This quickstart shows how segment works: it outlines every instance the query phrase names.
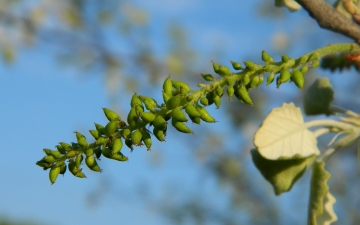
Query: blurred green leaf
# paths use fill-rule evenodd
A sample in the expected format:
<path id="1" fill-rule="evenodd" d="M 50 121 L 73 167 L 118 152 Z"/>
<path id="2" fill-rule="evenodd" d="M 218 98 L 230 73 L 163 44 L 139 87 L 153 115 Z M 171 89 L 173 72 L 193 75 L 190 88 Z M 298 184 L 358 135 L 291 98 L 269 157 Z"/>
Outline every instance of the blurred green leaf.
<path id="1" fill-rule="evenodd" d="M 329 110 L 330 105 L 334 98 L 334 92 L 328 78 L 318 78 L 308 89 L 304 97 L 304 109 L 306 114 L 309 115 L 314 115 L 323 114 L 330 115 L 331 113 L 330 108 Z"/>

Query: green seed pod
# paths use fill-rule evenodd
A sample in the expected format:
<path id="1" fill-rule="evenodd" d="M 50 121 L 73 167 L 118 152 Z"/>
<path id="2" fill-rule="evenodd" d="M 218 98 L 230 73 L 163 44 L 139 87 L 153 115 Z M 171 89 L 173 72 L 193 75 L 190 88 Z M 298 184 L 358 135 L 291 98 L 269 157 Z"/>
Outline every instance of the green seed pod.
<path id="1" fill-rule="evenodd" d="M 316 60 L 316 61 L 320 59 L 319 54 L 316 52 L 312 52 L 314 53 L 311 53 L 307 61 L 308 62 L 315 60 Z"/>
<path id="2" fill-rule="evenodd" d="M 152 111 L 156 108 L 159 107 L 159 106 L 155 100 L 149 97 L 140 95 L 139 97 L 144 104 L 145 104 L 145 108 L 151 111 Z"/>
<path id="3" fill-rule="evenodd" d="M 271 73 L 267 78 L 267 81 L 266 86 L 270 85 L 274 80 L 275 73 Z"/>
<path id="4" fill-rule="evenodd" d="M 202 107 L 199 105 L 197 105 L 196 108 L 201 115 L 200 118 L 201 119 L 206 122 L 211 123 L 213 123 L 217 121 L 212 117 L 211 116 L 204 107 Z"/>
<path id="5" fill-rule="evenodd" d="M 102 155 L 107 158 L 110 158 L 112 154 L 112 150 L 108 148 L 106 148 L 106 147 L 102 149 Z"/>
<path id="6" fill-rule="evenodd" d="M 246 69 L 250 70 L 251 71 L 255 69 L 255 65 L 252 61 L 248 61 L 243 63 L 246 65 Z"/>
<path id="7" fill-rule="evenodd" d="M 106 139 L 104 137 L 100 137 L 96 140 L 96 144 L 99 145 L 104 145 L 106 143 Z"/>
<path id="8" fill-rule="evenodd" d="M 223 87 L 222 86 L 218 86 L 215 91 L 216 92 L 216 96 L 217 95 L 220 97 L 224 96 L 223 95 Z"/>
<path id="9" fill-rule="evenodd" d="M 66 149 L 64 148 L 60 145 L 56 145 L 57 150 L 62 154 L 66 154 Z"/>
<path id="10" fill-rule="evenodd" d="M 170 96 L 172 96 L 172 82 L 170 76 L 170 75 L 164 80 L 163 87 L 163 93 L 165 93 Z"/>
<path id="11" fill-rule="evenodd" d="M 104 131 L 105 135 L 109 137 L 113 135 L 116 131 L 118 126 L 116 121 L 111 121 L 105 126 Z"/>
<path id="12" fill-rule="evenodd" d="M 208 106 L 209 105 L 208 100 L 206 97 L 202 97 L 200 100 L 200 103 L 205 106 Z"/>
<path id="13" fill-rule="evenodd" d="M 235 93 L 238 93 L 236 94 L 235 94 L 239 99 L 240 100 L 243 102 L 247 104 L 253 105 L 252 101 L 249 95 L 248 91 L 245 86 L 241 85 L 240 86 L 237 90 L 235 88 Z"/>
<path id="14" fill-rule="evenodd" d="M 111 121 L 121 121 L 121 119 L 119 115 L 114 111 L 107 108 L 103 108 L 104 113 L 108 120 Z"/>
<path id="15" fill-rule="evenodd" d="M 213 81 L 214 79 L 214 78 L 211 74 L 207 74 L 201 73 L 201 75 L 203 78 L 204 79 L 207 81 Z"/>
<path id="16" fill-rule="evenodd" d="M 290 58 L 289 57 L 288 55 L 283 55 L 281 59 L 283 63 L 284 63 L 288 62 Z"/>
<path id="17" fill-rule="evenodd" d="M 94 153 L 97 159 L 101 159 L 100 158 L 102 154 L 101 148 L 99 147 L 98 147 L 94 149 Z"/>
<path id="18" fill-rule="evenodd" d="M 232 74 L 232 73 L 228 67 L 224 66 L 219 66 L 219 69 L 217 74 L 223 77 L 226 76 L 228 76 Z"/>
<path id="19" fill-rule="evenodd" d="M 82 147 L 77 143 L 73 142 L 72 142 L 71 141 L 71 145 L 73 150 L 77 150 L 78 149 Z"/>
<path id="20" fill-rule="evenodd" d="M 172 119 L 172 125 L 179 131 L 185 133 L 193 133 L 193 131 L 184 124 L 186 123 L 180 122 L 179 122 L 175 120 Z"/>
<path id="21" fill-rule="evenodd" d="M 81 178 L 86 178 L 86 177 L 82 172 L 82 170 L 78 167 L 76 167 L 76 165 L 74 161 L 72 160 L 70 160 L 68 166 L 70 172 L 75 176 Z"/>
<path id="22" fill-rule="evenodd" d="M 49 179 L 52 185 L 53 184 L 54 184 L 57 178 L 60 173 L 61 168 L 59 167 L 52 167 L 49 172 Z"/>
<path id="23" fill-rule="evenodd" d="M 87 149 L 86 149 L 84 153 L 85 153 L 86 156 L 90 156 L 94 154 L 94 152 L 93 148 L 89 148 Z"/>
<path id="24" fill-rule="evenodd" d="M 97 129 L 100 135 L 104 135 L 105 133 L 104 132 L 104 128 L 105 130 L 104 126 L 100 125 L 101 124 L 94 123 L 96 128 L 96 131 Z"/>
<path id="25" fill-rule="evenodd" d="M 160 129 L 158 129 L 155 127 L 154 126 L 153 133 L 154 135 L 159 141 L 164 142 L 165 140 L 164 131 Z"/>
<path id="26" fill-rule="evenodd" d="M 300 71 L 296 70 L 292 72 L 291 79 L 295 84 L 298 88 L 302 90 L 304 85 L 304 77 L 302 73 Z"/>
<path id="27" fill-rule="evenodd" d="M 243 76 L 241 80 L 242 84 L 244 85 L 248 85 L 249 84 L 251 80 L 248 74 L 247 74 Z"/>
<path id="28" fill-rule="evenodd" d="M 190 116 L 188 117 L 200 117 L 201 115 L 196 109 L 194 105 L 190 104 L 187 104 L 185 108 L 185 112 Z"/>
<path id="29" fill-rule="evenodd" d="M 235 70 L 239 70 L 243 69 L 241 64 L 238 62 L 230 61 L 232 65 Z"/>
<path id="30" fill-rule="evenodd" d="M 208 93 L 207 93 L 205 97 L 206 97 L 208 101 L 207 100 L 208 105 L 212 105 L 214 102 L 215 92 L 213 91 Z"/>
<path id="31" fill-rule="evenodd" d="M 66 157 L 67 159 L 75 157 L 77 154 L 77 152 L 75 151 L 69 151 L 66 155 Z"/>
<path id="32" fill-rule="evenodd" d="M 90 169 L 96 172 L 101 172 L 101 170 L 96 161 L 96 159 L 92 156 L 88 156 L 87 158 L 86 156 L 85 162 L 89 169 Z"/>
<path id="33" fill-rule="evenodd" d="M 247 89 L 251 89 L 258 86 L 260 80 L 259 76 L 254 76 L 251 80 L 249 84 L 247 85 Z"/>
<path id="34" fill-rule="evenodd" d="M 128 157 L 124 156 L 120 151 L 119 153 L 112 155 L 110 158 L 114 160 L 121 161 L 128 161 Z"/>
<path id="35" fill-rule="evenodd" d="M 56 159 L 60 159 L 62 156 L 60 152 L 58 151 L 56 151 L 44 148 L 43 151 L 47 154 L 45 155 L 50 155 L 54 157 Z"/>
<path id="36" fill-rule="evenodd" d="M 67 169 L 67 165 L 65 163 L 61 165 L 60 168 L 60 174 L 64 175 Z"/>
<path id="37" fill-rule="evenodd" d="M 300 71 L 302 74 L 306 74 L 308 70 L 308 67 L 307 66 L 303 66 L 300 70 Z"/>
<path id="38" fill-rule="evenodd" d="M 166 106 L 168 110 L 171 110 L 179 106 L 180 103 L 182 98 L 180 95 L 176 95 L 178 96 L 174 96 L 169 99 L 166 103 Z"/>
<path id="39" fill-rule="evenodd" d="M 147 150 L 150 150 L 152 145 L 152 142 L 150 134 L 146 131 L 142 131 L 141 134 L 142 132 L 142 140 L 147 148 Z"/>
<path id="40" fill-rule="evenodd" d="M 297 59 L 296 60 L 295 65 L 297 65 L 297 66 L 305 63 L 306 61 L 306 57 L 304 56 L 302 56 Z"/>
<path id="41" fill-rule="evenodd" d="M 172 94 L 170 94 L 163 92 L 162 96 L 163 94 L 163 99 L 165 103 L 172 97 Z"/>
<path id="42" fill-rule="evenodd" d="M 200 124 L 201 120 L 200 121 L 200 117 L 195 117 L 189 116 L 189 117 L 193 123 L 198 124 Z"/>
<path id="43" fill-rule="evenodd" d="M 142 115 L 140 114 L 144 112 L 144 111 L 143 107 L 142 107 L 138 105 L 137 105 L 134 107 L 137 115 Z"/>
<path id="44" fill-rule="evenodd" d="M 272 66 L 268 65 L 265 65 L 262 69 L 266 72 L 272 72 L 273 71 Z"/>
<path id="45" fill-rule="evenodd" d="M 85 137 L 83 137 L 77 140 L 77 141 L 79 145 L 83 148 L 87 148 L 88 146 L 88 144 Z"/>
<path id="46" fill-rule="evenodd" d="M 76 131 L 74 132 L 76 135 L 77 140 L 78 139 L 85 138 L 85 136 L 80 133 Z"/>
<path id="47" fill-rule="evenodd" d="M 131 133 L 131 130 L 129 128 L 125 128 L 120 131 L 120 135 L 125 139 L 127 139 Z"/>
<path id="48" fill-rule="evenodd" d="M 144 108 L 142 102 L 137 94 L 138 93 L 134 93 L 131 100 L 130 105 L 133 109 L 134 108 L 137 106 L 139 106 L 143 109 Z"/>
<path id="49" fill-rule="evenodd" d="M 262 61 L 266 62 L 267 63 L 273 62 L 274 61 L 272 57 L 264 50 L 262 52 Z"/>
<path id="50" fill-rule="evenodd" d="M 117 138 L 113 140 L 112 145 L 112 154 L 115 154 L 121 151 L 123 144 L 121 138 Z"/>
<path id="51" fill-rule="evenodd" d="M 263 83 L 264 79 L 263 75 L 260 75 L 259 78 L 259 82 L 257 86 L 258 87 Z"/>
<path id="52" fill-rule="evenodd" d="M 221 108 L 220 107 L 221 101 L 221 97 L 217 95 L 216 95 L 214 99 L 214 103 L 215 103 L 217 109 Z"/>
<path id="53" fill-rule="evenodd" d="M 187 122 L 188 120 L 184 113 L 181 109 L 177 108 L 174 108 L 176 109 L 172 110 L 171 115 L 172 119 L 177 121 L 180 122 Z"/>
<path id="54" fill-rule="evenodd" d="M 189 85 L 183 82 L 179 81 L 172 80 L 172 86 L 177 90 L 183 95 L 187 95 L 188 93 L 191 89 Z"/>
<path id="55" fill-rule="evenodd" d="M 52 166 L 52 163 L 49 163 L 47 162 L 43 159 L 42 159 L 38 161 L 37 160 L 36 165 L 37 165 L 41 167 L 43 167 L 44 170 L 46 170 Z"/>
<path id="56" fill-rule="evenodd" d="M 133 151 L 133 148 L 131 138 L 127 139 L 125 141 L 126 146 L 132 151 Z"/>
<path id="57" fill-rule="evenodd" d="M 215 73 L 218 73 L 219 71 L 219 65 L 214 62 L 213 60 L 212 62 L 213 68 Z"/>
<path id="58" fill-rule="evenodd" d="M 156 115 L 150 112 L 143 112 L 140 116 L 142 120 L 148 123 L 149 123 L 155 120 L 156 116 Z"/>
<path id="59" fill-rule="evenodd" d="M 161 130 L 165 130 L 167 126 L 167 122 L 166 121 L 163 117 L 159 116 L 157 116 L 153 122 L 154 129 L 155 128 Z"/>
<path id="60" fill-rule="evenodd" d="M 135 130 L 131 135 L 131 138 L 132 144 L 137 145 L 137 146 L 141 145 L 142 135 L 142 134 L 139 130 Z"/>
<path id="61" fill-rule="evenodd" d="M 52 163 L 56 160 L 55 159 L 52 155 L 46 155 L 48 156 L 44 156 L 42 160 L 43 160 L 48 163 Z"/>
<path id="62" fill-rule="evenodd" d="M 95 139 L 99 138 L 100 135 L 98 130 L 89 130 L 89 132 L 94 138 Z"/>
<path id="63" fill-rule="evenodd" d="M 75 159 L 75 163 L 76 167 L 80 167 L 83 160 L 83 155 L 82 154 L 78 154 Z"/>
<path id="64" fill-rule="evenodd" d="M 133 127 L 137 125 L 139 121 L 139 119 L 135 109 L 133 108 L 132 108 L 129 113 L 127 119 L 128 124 Z"/>
<path id="65" fill-rule="evenodd" d="M 228 86 L 227 89 L 227 94 L 229 98 L 228 97 L 229 101 L 232 97 L 234 93 L 234 89 L 233 86 Z"/>
<path id="66" fill-rule="evenodd" d="M 289 70 L 287 69 L 282 69 L 281 74 L 280 72 L 279 78 L 278 85 L 286 82 L 290 80 L 291 74 Z"/>
<path id="67" fill-rule="evenodd" d="M 65 149 L 67 151 L 68 151 L 73 147 L 69 144 L 64 142 L 61 142 L 59 143 L 61 147 Z"/>
<path id="68" fill-rule="evenodd" d="M 314 61 L 311 66 L 311 68 L 315 68 L 319 66 L 320 65 L 320 61 L 318 60 L 316 61 Z"/>

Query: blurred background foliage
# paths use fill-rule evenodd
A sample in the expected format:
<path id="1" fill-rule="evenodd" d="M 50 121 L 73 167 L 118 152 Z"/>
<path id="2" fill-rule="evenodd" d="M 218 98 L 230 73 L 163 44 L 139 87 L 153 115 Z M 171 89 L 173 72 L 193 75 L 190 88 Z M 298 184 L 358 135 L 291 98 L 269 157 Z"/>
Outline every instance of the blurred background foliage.
<path id="1" fill-rule="evenodd" d="M 116 109 L 125 117 L 128 108 L 122 107 L 129 103 L 130 97 L 135 91 L 161 100 L 161 84 L 167 75 L 171 74 L 172 79 L 185 81 L 195 88 L 198 82 L 203 82 L 200 75 L 202 71 L 212 73 L 210 59 L 229 66 L 229 57 L 214 36 L 213 49 L 207 49 L 206 54 L 191 44 L 191 36 L 185 26 L 170 18 L 161 35 L 154 32 L 151 16 L 147 9 L 126 0 L 104 0 L 100 1 L 70 0 L 57 1 L 53 0 L 0 0 L 0 49 L 4 61 L 16 67 L 16 57 L 24 51 L 40 51 L 48 57 L 56 58 L 62 66 L 71 67 L 84 79 L 91 79 L 87 76 L 102 76 L 111 104 L 110 108 Z M 109 203 L 105 201 L 109 196 L 118 197 L 119 191 L 126 192 L 131 201 L 140 201 L 173 224 L 288 224 L 282 215 L 291 211 L 290 218 L 304 218 L 298 224 L 305 223 L 305 215 L 297 215 L 297 205 L 306 206 L 308 191 L 308 176 L 300 180 L 293 192 L 288 194 L 294 200 L 286 205 L 280 205 L 271 188 L 253 167 L 249 152 L 252 146 L 252 135 L 271 107 L 278 106 L 284 101 L 292 101 L 301 106 L 302 93 L 291 84 L 281 90 L 262 87 L 251 93 L 255 106 L 250 107 L 233 100 L 228 102 L 224 96 L 221 110 L 210 112 L 221 122 L 211 125 L 193 126 L 196 135 L 179 135 L 173 130 L 168 134 L 167 145 L 163 144 L 161 151 L 154 151 L 146 155 L 150 167 L 167 170 L 166 158 L 161 152 L 167 152 L 166 146 L 179 145 L 187 152 L 189 157 L 186 161 L 197 169 L 191 187 L 183 188 L 181 181 L 168 177 L 166 183 L 162 184 L 161 191 L 154 191 L 150 180 L 139 181 L 138 189 L 129 190 L 118 186 L 112 177 L 104 173 L 99 176 L 98 186 L 85 190 L 90 208 L 102 204 L 125 204 L 121 202 Z M 253 60 L 259 63 L 261 49 L 271 47 L 273 53 L 279 56 L 284 53 L 300 51 L 305 45 L 308 50 L 326 44 L 323 40 L 325 36 L 330 43 L 348 40 L 338 35 L 321 31 L 306 14 L 302 13 L 302 20 L 296 21 L 292 20 L 292 28 L 282 29 L 285 22 L 294 15 L 273 6 L 273 1 L 260 1 L 262 5 L 252 9 L 257 22 L 264 23 L 274 22 L 274 36 L 265 39 L 268 43 L 257 51 L 233 54 L 234 61 Z M 332 174 L 330 185 L 333 194 L 338 200 L 335 206 L 341 218 L 346 218 L 345 224 L 360 224 L 358 186 L 359 188 L 359 168 L 354 159 L 356 155 L 355 151 L 345 151 L 332 159 L 328 168 Z M 359 112 L 359 101 L 355 102 L 360 93 L 358 86 L 360 79 L 357 77 L 336 86 L 337 103 Z M 306 85 L 310 85 L 320 71 L 313 71 L 307 76 Z M 0 224 L 33 224 L 35 223 L 11 222 L 0 219 Z M 202 192 L 209 184 L 212 188 L 210 193 Z M 244 43 L 258 46 L 264 43 Z M 241 3 L 237 1 L 236 6 L 241 8 Z M 179 136 L 180 141 L 170 136 Z M 347 77 L 345 73 L 337 76 Z M 159 39 L 167 41 L 159 43 Z"/>

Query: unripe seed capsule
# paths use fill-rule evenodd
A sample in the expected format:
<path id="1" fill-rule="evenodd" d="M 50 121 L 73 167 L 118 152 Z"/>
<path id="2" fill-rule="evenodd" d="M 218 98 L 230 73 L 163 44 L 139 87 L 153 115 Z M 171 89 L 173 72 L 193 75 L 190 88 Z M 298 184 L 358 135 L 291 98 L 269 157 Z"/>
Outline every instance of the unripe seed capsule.
<path id="1" fill-rule="evenodd" d="M 233 86 L 228 86 L 227 89 L 227 94 L 229 98 L 229 101 L 231 99 L 234 93 L 234 89 Z"/>
<path id="2" fill-rule="evenodd" d="M 48 156 L 44 156 L 43 159 L 45 161 L 48 163 L 52 163 L 56 160 L 55 159 L 52 155 L 46 155 Z"/>
<path id="3" fill-rule="evenodd" d="M 142 120 L 148 123 L 149 123 L 155 120 L 156 116 L 156 115 L 151 112 L 143 112 L 140 116 Z"/>
<path id="4" fill-rule="evenodd" d="M 56 159 L 60 159 L 62 156 L 60 152 L 58 151 L 56 151 L 48 149 L 44 149 L 44 151 L 47 155 L 51 155 Z"/>
<path id="5" fill-rule="evenodd" d="M 54 184 L 57 178 L 60 173 L 61 168 L 59 167 L 52 167 L 49 172 L 49 179 L 52 185 L 53 184 Z"/>
<path id="6" fill-rule="evenodd" d="M 213 60 L 212 62 L 213 68 L 215 73 L 218 73 L 219 71 L 219 65 L 214 62 Z"/>
<path id="7" fill-rule="evenodd" d="M 136 145 L 140 145 L 141 144 L 142 136 L 141 132 L 139 130 L 135 130 L 131 135 L 131 138 L 132 144 Z"/>
<path id="8" fill-rule="evenodd" d="M 117 128 L 117 122 L 115 121 L 111 121 L 105 126 L 104 131 L 105 135 L 109 137 L 110 136 L 111 136 L 116 132 Z"/>
<path id="9" fill-rule="evenodd" d="M 189 116 L 192 122 L 198 124 L 200 124 L 201 120 L 200 121 L 200 117 L 193 117 Z"/>
<path id="10" fill-rule="evenodd" d="M 159 116 L 157 116 L 153 122 L 154 129 L 155 128 L 161 130 L 165 130 L 167 125 L 167 123 L 163 117 Z"/>
<path id="11" fill-rule="evenodd" d="M 227 76 L 232 74 L 229 68 L 225 66 L 219 66 L 219 69 L 217 74 L 223 77 L 223 76 Z"/>
<path id="12" fill-rule="evenodd" d="M 138 96 L 137 93 L 134 93 L 131 100 L 130 105 L 133 109 L 135 106 L 139 106 L 143 108 L 143 106 L 142 102 Z"/>
<path id="13" fill-rule="evenodd" d="M 213 81 L 214 79 L 214 78 L 211 74 L 207 74 L 201 73 L 201 75 L 203 78 L 204 79 L 207 81 Z"/>
<path id="14" fill-rule="evenodd" d="M 193 133 L 193 131 L 184 124 L 186 123 L 180 122 L 179 122 L 175 120 L 172 119 L 172 125 L 179 131 L 185 133 Z"/>
<path id="15" fill-rule="evenodd" d="M 302 56 L 297 59 L 295 64 L 298 65 L 304 64 L 306 61 L 306 57 L 304 56 Z"/>
<path id="16" fill-rule="evenodd" d="M 249 95 L 248 91 L 245 86 L 241 85 L 239 89 L 238 90 L 238 95 L 240 100 L 245 103 L 251 105 L 253 105 L 252 101 Z"/>
<path id="17" fill-rule="evenodd" d="M 127 137 L 131 134 L 131 130 L 129 128 L 125 128 L 120 131 L 120 135 L 125 139 L 127 139 Z"/>
<path id="18" fill-rule="evenodd" d="M 175 108 L 171 113 L 172 119 L 177 121 L 180 122 L 187 122 L 188 120 L 184 113 L 181 109 L 177 108 Z"/>
<path id="19" fill-rule="evenodd" d="M 145 108 L 151 111 L 152 111 L 157 107 L 159 107 L 156 101 L 153 99 L 149 97 L 140 95 L 139 97 L 144 104 L 145 104 Z"/>
<path id="20" fill-rule="evenodd" d="M 112 155 L 110 158 L 114 160 L 121 161 L 128 161 L 128 157 L 124 156 L 120 151 L 119 153 Z"/>
<path id="21" fill-rule="evenodd" d="M 83 160 L 83 155 L 82 154 L 78 154 L 75 159 L 75 163 L 76 167 L 80 167 Z"/>
<path id="22" fill-rule="evenodd" d="M 190 86 L 186 83 L 185 82 L 172 80 L 171 83 L 172 81 L 172 86 L 183 94 L 185 95 L 191 90 Z"/>
<path id="23" fill-rule="evenodd" d="M 78 132 L 74 132 L 76 135 L 77 140 L 78 139 L 85 138 L 85 136 Z"/>
<path id="24" fill-rule="evenodd" d="M 175 108 L 180 104 L 182 97 L 179 95 L 177 95 L 172 97 L 166 102 L 166 106 L 168 110 L 171 110 Z"/>
<path id="25" fill-rule="evenodd" d="M 163 87 L 163 92 L 171 97 L 172 95 L 172 87 L 173 89 L 172 82 L 170 76 L 170 75 L 164 80 Z"/>
<path id="26" fill-rule="evenodd" d="M 62 154 L 66 154 L 66 152 L 65 148 L 64 148 L 60 145 L 56 145 L 57 150 Z"/>
<path id="27" fill-rule="evenodd" d="M 256 87 L 258 87 L 263 83 L 264 79 L 263 75 L 260 75 L 259 77 L 259 81 Z"/>
<path id="28" fill-rule="evenodd" d="M 104 132 L 104 126 L 103 126 L 99 124 L 95 123 L 96 131 L 97 129 L 100 135 L 106 134 Z"/>
<path id="29" fill-rule="evenodd" d="M 104 113 L 108 120 L 111 121 L 121 121 L 121 119 L 119 115 L 114 111 L 107 108 L 103 108 Z"/>
<path id="30" fill-rule="evenodd" d="M 134 107 L 137 114 L 137 115 L 141 115 L 142 112 L 143 114 L 144 110 L 142 106 L 137 105 Z"/>
<path id="31" fill-rule="evenodd" d="M 312 68 L 316 68 L 317 67 L 320 65 L 320 61 L 318 60 L 316 61 L 314 61 L 311 66 Z"/>
<path id="32" fill-rule="evenodd" d="M 132 151 L 133 151 L 132 142 L 130 138 L 128 139 L 126 139 L 125 142 L 126 146 Z"/>
<path id="33" fill-rule="evenodd" d="M 289 80 L 291 76 L 291 74 L 289 70 L 287 69 L 283 69 L 280 74 L 279 79 L 278 85 L 282 83 L 286 83 L 285 82 L 289 81 Z"/>
<path id="34" fill-rule="evenodd" d="M 152 142 L 150 134 L 146 131 L 141 132 L 142 134 L 142 140 L 147 148 L 147 150 L 150 150 L 152 145 Z"/>
<path id="35" fill-rule="evenodd" d="M 92 148 L 88 148 L 90 149 L 85 150 L 85 154 L 86 156 L 90 156 L 94 154 L 94 150 Z"/>
<path id="36" fill-rule="evenodd" d="M 205 106 L 208 106 L 208 99 L 206 97 L 202 97 L 200 100 L 200 103 Z"/>
<path id="37" fill-rule="evenodd" d="M 75 157 L 77 154 L 77 152 L 75 151 L 69 151 L 66 155 L 66 157 L 67 159 Z"/>
<path id="38" fill-rule="evenodd" d="M 272 73 L 267 77 L 267 81 L 266 86 L 270 85 L 274 80 L 274 77 L 275 75 L 276 74 Z"/>
<path id="39" fill-rule="evenodd" d="M 94 157 L 92 156 L 88 156 L 87 158 L 86 156 L 85 162 L 89 169 L 90 169 L 96 172 L 101 172 L 101 170 L 96 161 Z"/>
<path id="40" fill-rule="evenodd" d="M 262 54 L 262 59 L 263 61 L 268 63 L 269 62 L 273 62 L 273 58 L 265 51 L 263 49 Z"/>
<path id="41" fill-rule="evenodd" d="M 292 72 L 291 79 L 295 84 L 298 88 L 302 90 L 304 85 L 304 77 L 302 73 L 300 71 L 296 70 Z"/>
<path id="42" fill-rule="evenodd" d="M 289 61 L 289 56 L 287 55 L 283 55 L 281 59 L 283 63 L 285 63 Z"/>
<path id="43" fill-rule="evenodd" d="M 307 66 L 303 66 L 300 70 L 300 71 L 302 74 L 306 74 L 308 70 L 308 67 Z"/>
<path id="44" fill-rule="evenodd" d="M 239 70 L 243 69 L 241 63 L 237 62 L 231 61 L 231 63 L 233 67 L 235 70 Z"/>
<path id="45" fill-rule="evenodd" d="M 62 146 L 60 147 L 62 147 L 67 151 L 68 151 L 72 148 L 70 144 L 63 142 L 58 143 Z"/>
<path id="46" fill-rule="evenodd" d="M 255 65 L 252 61 L 248 61 L 243 63 L 246 65 L 246 69 L 250 70 L 251 71 L 255 69 Z"/>
<path id="47" fill-rule="evenodd" d="M 100 135 L 98 130 L 89 130 L 89 132 L 96 140 Z"/>
<path id="48" fill-rule="evenodd" d="M 216 95 L 219 95 L 217 96 L 222 97 L 223 93 L 223 87 L 222 86 L 218 86 L 216 89 Z"/>
<path id="49" fill-rule="evenodd" d="M 165 141 L 164 136 L 164 131 L 156 128 L 157 127 L 154 127 L 153 132 L 154 136 L 160 141 L 162 142 Z"/>
<path id="50" fill-rule="evenodd" d="M 216 95 L 214 99 L 214 103 L 215 103 L 217 109 L 219 109 L 221 104 L 221 97 L 217 95 Z"/>
<path id="51" fill-rule="evenodd" d="M 249 76 L 247 74 L 243 76 L 241 81 L 243 85 L 245 85 L 249 84 L 251 80 Z"/>
<path id="52" fill-rule="evenodd" d="M 189 116 L 190 117 L 200 117 L 201 115 L 196 109 L 194 105 L 191 104 L 187 104 L 186 108 L 185 106 L 185 111 Z"/>
<path id="53" fill-rule="evenodd" d="M 127 119 L 128 124 L 133 127 L 137 125 L 139 121 L 139 119 L 135 109 L 133 108 L 132 108 L 129 113 Z"/>
<path id="54" fill-rule="evenodd" d="M 78 144 L 83 148 L 87 148 L 88 144 L 85 137 L 81 137 L 81 138 L 77 140 Z"/>
<path id="55" fill-rule="evenodd" d="M 202 107 L 199 105 L 197 105 L 196 108 L 201 115 L 200 118 L 204 121 L 209 123 L 214 122 L 216 122 L 216 120 L 212 117 L 211 116 L 204 107 Z"/>
<path id="56" fill-rule="evenodd" d="M 314 53 L 311 53 L 307 61 L 308 62 L 315 60 L 319 60 L 320 58 L 318 53 L 316 52 L 312 52 Z"/>
<path id="57" fill-rule="evenodd" d="M 64 175 L 67 169 L 67 165 L 65 164 L 64 164 L 60 166 L 60 174 Z"/>
<path id="58" fill-rule="evenodd" d="M 248 89 L 251 89 L 258 86 L 259 82 L 260 81 L 259 76 L 254 76 L 251 80 L 249 84 L 247 86 Z"/>
<path id="59" fill-rule="evenodd" d="M 172 97 L 172 94 L 170 94 L 163 92 L 162 96 L 163 94 L 163 99 L 165 103 Z"/>
<path id="60" fill-rule="evenodd" d="M 123 144 L 121 138 L 116 138 L 118 139 L 113 140 L 112 150 L 112 154 L 115 154 L 121 151 Z"/>
<path id="61" fill-rule="evenodd" d="M 98 145 L 102 145 L 106 143 L 106 139 L 104 137 L 100 137 L 96 140 L 96 144 Z"/>

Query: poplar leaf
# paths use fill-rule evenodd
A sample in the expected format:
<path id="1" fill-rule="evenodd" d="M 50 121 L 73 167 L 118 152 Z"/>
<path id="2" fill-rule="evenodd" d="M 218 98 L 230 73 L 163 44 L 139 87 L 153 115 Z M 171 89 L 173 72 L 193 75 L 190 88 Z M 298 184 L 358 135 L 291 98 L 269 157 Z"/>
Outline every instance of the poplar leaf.
<path id="1" fill-rule="evenodd" d="M 334 196 L 329 192 L 325 195 L 324 200 L 324 211 L 323 215 L 316 218 L 316 221 L 318 225 L 329 225 L 334 222 L 337 221 L 337 216 L 334 211 L 333 206 L 336 202 L 336 200 Z"/>
<path id="2" fill-rule="evenodd" d="M 315 156 L 312 156 L 307 158 L 284 160 L 269 160 L 263 157 L 259 154 L 258 150 L 254 149 L 251 152 L 252 159 L 255 165 L 260 172 L 266 180 L 268 180 L 273 187 L 276 195 L 280 195 L 284 192 L 290 191 L 293 186 L 298 179 L 302 176 L 309 166 L 314 160 Z"/>
<path id="3" fill-rule="evenodd" d="M 317 146 L 317 140 L 313 133 L 306 128 L 300 108 L 296 107 L 292 102 L 288 104 L 284 103 L 281 107 L 272 109 L 255 134 L 254 139 L 254 144 L 263 157 L 272 160 L 298 158 L 305 158 L 314 155 L 318 155 L 320 152 Z"/>
<path id="4" fill-rule="evenodd" d="M 304 97 L 304 110 L 307 115 L 313 115 L 324 114 L 328 115 L 332 114 L 329 108 L 332 101 L 333 101 L 334 97 L 334 93 L 331 85 L 328 78 L 318 78 L 308 89 Z"/>

